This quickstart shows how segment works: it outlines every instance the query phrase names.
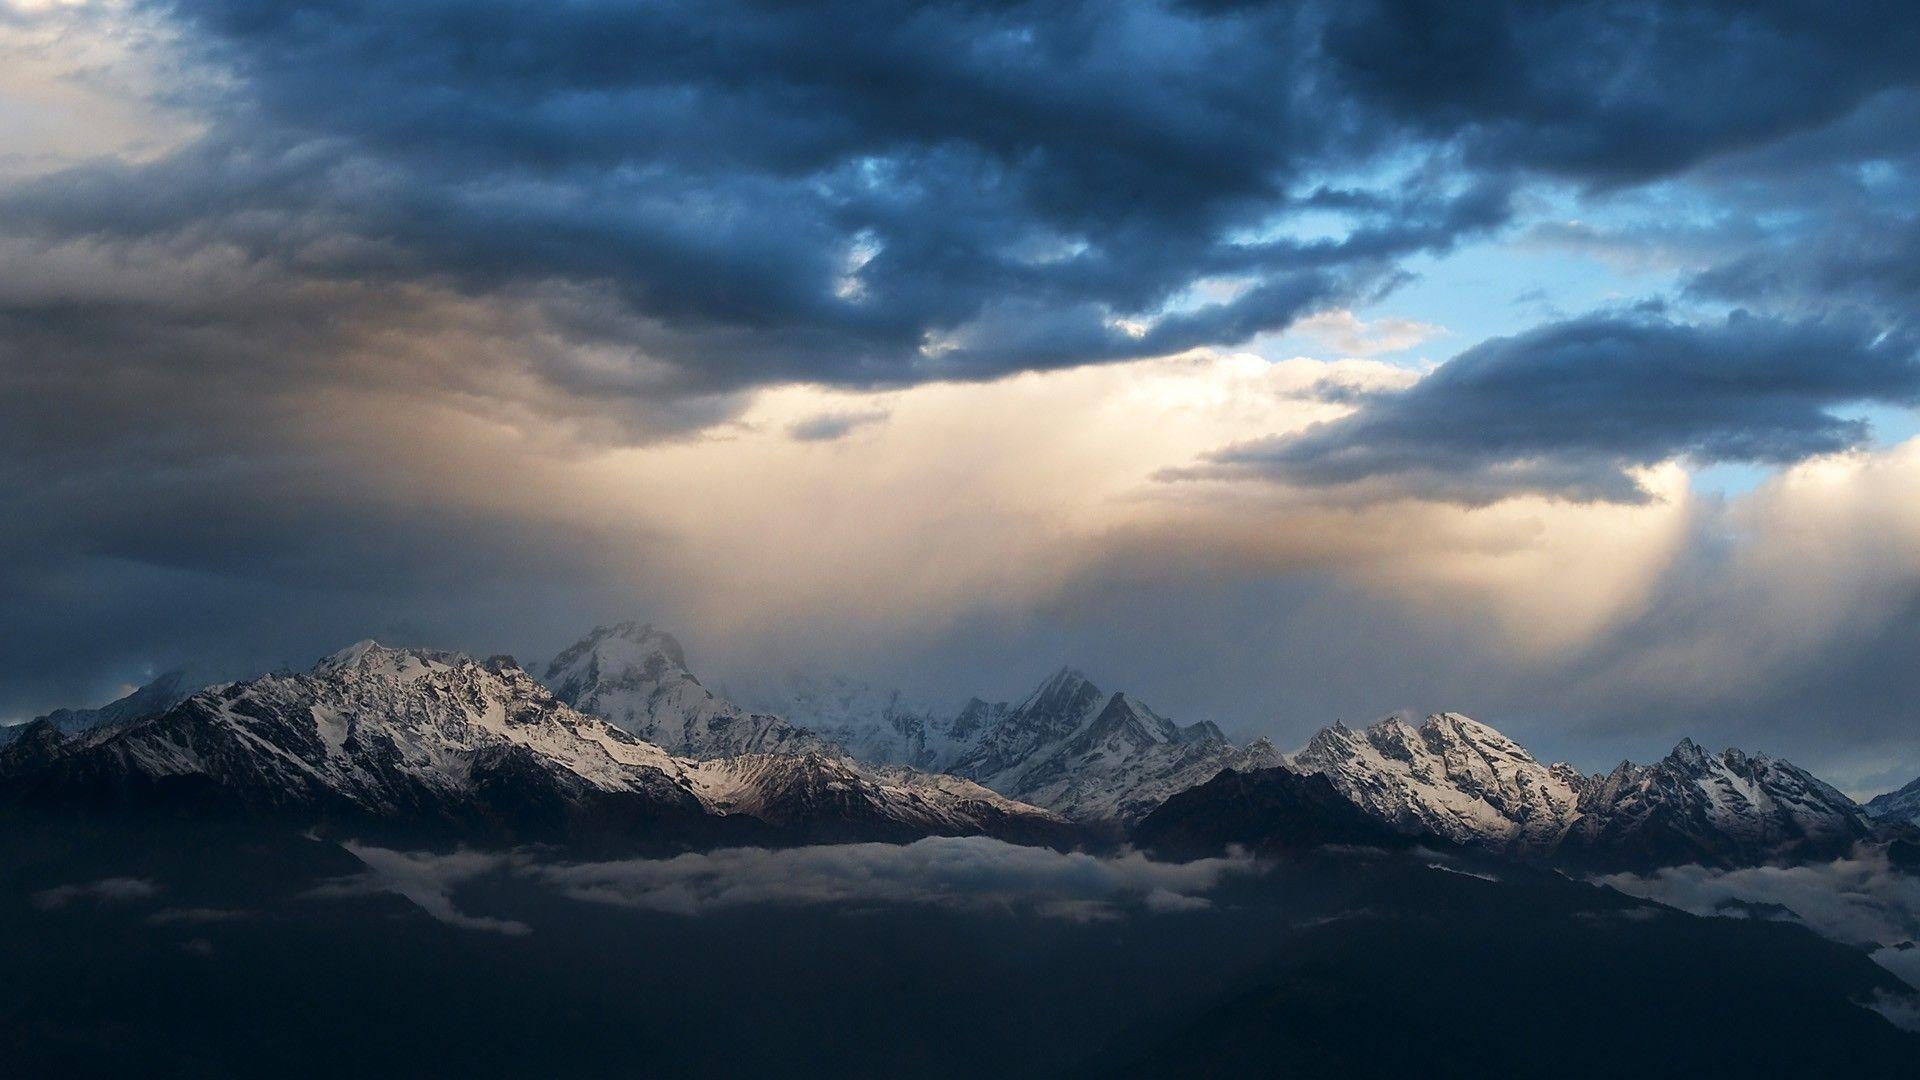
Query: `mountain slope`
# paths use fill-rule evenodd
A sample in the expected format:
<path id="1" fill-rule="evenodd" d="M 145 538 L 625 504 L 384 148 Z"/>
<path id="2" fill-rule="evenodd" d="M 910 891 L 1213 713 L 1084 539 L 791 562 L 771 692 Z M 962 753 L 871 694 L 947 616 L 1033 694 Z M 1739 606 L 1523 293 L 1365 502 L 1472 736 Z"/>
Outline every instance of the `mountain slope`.
<path id="1" fill-rule="evenodd" d="M 1062 667 L 1016 706 L 973 698 L 951 716 L 855 680 L 799 674 L 764 685 L 747 686 L 756 701 L 859 760 L 874 765 L 902 765 L 964 777 L 1012 799 L 1052 810 L 1070 819 L 1103 826 L 1132 824 L 1174 793 L 1206 781 L 1226 768 L 1255 769 L 1278 764 L 1282 756 L 1265 739 L 1237 748 L 1214 725 L 1204 722 L 1181 727 L 1125 693 L 1107 694 L 1076 670 Z"/>
<path id="2" fill-rule="evenodd" d="M 1377 819 L 1344 797 L 1325 775 L 1299 773 L 1284 766 L 1241 772 L 1230 769 L 1197 786 L 1175 794 L 1141 820 L 1131 834 L 1136 845 L 1159 856 L 1190 859 L 1218 855 L 1234 846 L 1266 854 L 1296 851 L 1327 845 L 1350 845 L 1389 848 L 1409 847 L 1414 840 Z"/>
<path id="3" fill-rule="evenodd" d="M 1920 779 L 1916 779 L 1898 790 L 1877 796 L 1867 802 L 1864 808 L 1868 815 L 1878 821 L 1900 824 L 1920 825 Z"/>
<path id="4" fill-rule="evenodd" d="M 1214 725 L 1203 722 L 1181 727 L 1124 693 L 1107 695 L 1077 671 L 1062 669 L 1043 683 L 1018 706 L 994 718 L 979 709 L 983 722 L 972 746 L 951 764 L 949 771 L 973 779 L 1009 797 L 1049 808 L 1078 821 L 1132 824 L 1175 793 L 1206 781 L 1228 768 L 1246 770 L 1277 764 L 1281 755 L 1263 739 L 1241 749 L 1230 744 Z"/>
<path id="5" fill-rule="evenodd" d="M 645 624 L 625 622 L 598 628 L 555 658 L 547 667 L 544 681 L 558 699 L 580 711 L 599 716 L 630 734 L 684 757 L 717 758 L 753 753 L 781 753 L 825 749 L 822 740 L 775 715 L 750 712 L 713 693 L 688 671 L 683 650 L 674 638 Z"/>
<path id="6" fill-rule="evenodd" d="M 1833 857 L 1844 853 L 1873 830 L 1866 813 L 1847 796 L 1791 763 L 1731 749 L 1712 756 L 1690 740 L 1683 740 L 1668 757 L 1645 767 L 1624 763 L 1608 775 L 1589 778 L 1581 790 L 1580 815 L 1560 845 L 1559 854 L 1568 861 L 1653 866 L 1692 862 L 1729 867 L 1779 859 Z"/>
<path id="7" fill-rule="evenodd" d="M 1565 763 L 1546 766 L 1497 730 L 1455 713 L 1430 716 L 1417 727 L 1391 716 L 1358 733 L 1339 724 L 1321 731 L 1291 761 L 1299 770 L 1324 774 L 1350 800 L 1382 821 L 1406 831 L 1421 830 L 1469 846 L 1525 858 L 1547 858 L 1584 867 L 1634 869 L 1694 862 L 1723 866 L 1748 865 L 1772 860 L 1839 855 L 1872 831 L 1867 815 L 1846 796 L 1791 763 L 1730 749 L 1712 756 L 1687 739 L 1665 758 L 1646 767 L 1624 762 L 1609 774 L 1587 776 Z"/>
<path id="8" fill-rule="evenodd" d="M 1545 766 L 1503 734 L 1456 713 L 1429 716 L 1417 728 L 1395 715 L 1357 732 L 1338 724 L 1319 732 L 1292 761 L 1299 770 L 1325 774 L 1345 796 L 1380 819 L 1402 829 L 1427 831 L 1455 842 L 1478 844 L 1521 854 L 1549 852 L 1578 814 L 1578 774 L 1565 765 Z"/>
<path id="9" fill-rule="evenodd" d="M 846 676 L 791 672 L 780 678 L 729 682 L 722 695 L 754 706 L 761 712 L 775 714 L 842 749 L 860 761 L 878 765 L 903 765 L 934 772 L 944 771 L 969 748 L 981 725 L 969 714 L 994 707 L 976 700 L 951 717 L 896 690 L 885 690 Z"/>
<path id="10" fill-rule="evenodd" d="M 558 701 L 507 657 L 478 662 L 461 654 L 391 649 L 363 641 L 299 675 L 273 675 L 202 692 L 156 718 L 63 740 L 45 724 L 29 755 L 13 754 L 0 767 L 0 795 L 20 803 L 172 806 L 273 815 L 315 825 L 433 831 L 506 840 L 594 836 L 666 843 L 808 839 L 814 826 L 831 838 L 891 839 L 932 834 L 983 832 L 1058 838 L 1065 826 L 1043 811 L 925 777 L 876 778 L 827 756 L 709 761 L 682 758 Z"/>

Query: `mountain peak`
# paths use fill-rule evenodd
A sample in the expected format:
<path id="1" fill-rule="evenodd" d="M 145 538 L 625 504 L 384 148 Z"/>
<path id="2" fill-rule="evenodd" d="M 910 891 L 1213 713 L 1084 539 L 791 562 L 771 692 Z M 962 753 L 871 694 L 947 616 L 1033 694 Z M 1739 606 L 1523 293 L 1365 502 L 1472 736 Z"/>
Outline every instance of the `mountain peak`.
<path id="1" fill-rule="evenodd" d="M 372 639 L 363 639 L 322 659 L 311 671 L 317 675 L 352 672 L 411 681 L 431 672 L 456 666 L 471 659 L 463 653 L 424 649 L 387 647 Z"/>
<path id="2" fill-rule="evenodd" d="M 588 640 L 615 640 L 629 644 L 647 655 L 657 655 L 681 670 L 688 670 L 683 645 L 670 634 L 647 623 L 626 620 L 609 626 L 597 627 Z"/>
<path id="3" fill-rule="evenodd" d="M 1028 715 L 1042 715 L 1059 719 L 1071 717 L 1076 721 L 1087 718 L 1105 698 L 1103 692 L 1078 670 L 1063 666 L 1041 683 L 1020 705 L 1016 711 Z"/>
<path id="4" fill-rule="evenodd" d="M 560 700 L 581 711 L 606 719 L 620 729 L 679 755 L 703 759 L 749 753 L 798 750 L 818 747 L 816 737 L 776 716 L 755 713 L 715 694 L 686 669 L 684 653 L 676 638 L 648 624 L 628 621 L 599 627 L 555 658 L 546 668 L 544 683 Z"/>
<path id="5" fill-rule="evenodd" d="M 556 656 L 547 666 L 546 679 L 550 685 L 559 682 L 583 685 L 612 680 L 643 680 L 654 682 L 677 677 L 691 678 L 682 646 L 673 636 L 646 623 L 624 621 L 615 624 L 598 626 L 585 637 Z"/>
<path id="6" fill-rule="evenodd" d="M 1689 737 L 1683 737 L 1668 756 L 1667 760 L 1690 771 L 1698 771 L 1706 767 L 1710 756 L 1706 750 Z"/>

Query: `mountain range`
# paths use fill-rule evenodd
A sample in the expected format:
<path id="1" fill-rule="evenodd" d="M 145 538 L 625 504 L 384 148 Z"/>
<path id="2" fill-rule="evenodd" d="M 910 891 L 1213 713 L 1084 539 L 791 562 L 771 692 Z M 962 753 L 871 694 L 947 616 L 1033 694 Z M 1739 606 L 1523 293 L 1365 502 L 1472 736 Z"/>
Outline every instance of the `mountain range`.
<path id="1" fill-rule="evenodd" d="M 509 841 L 633 837 L 650 846 L 790 840 L 900 839 L 965 832 L 1040 843 L 1066 835 L 1064 821 L 957 778 L 900 770 L 873 770 L 810 747 L 791 754 L 746 753 L 719 758 L 684 758 L 565 704 L 506 656 L 477 661 L 463 654 L 383 647 L 368 640 L 326 658 L 305 674 L 264 676 L 205 690 L 155 715 L 67 736 L 48 721 L 37 721 L 0 754 L 0 797 L 15 804 L 162 807 L 265 814 L 307 825 L 361 831 L 437 829 L 461 837 Z"/>
<path id="2" fill-rule="evenodd" d="M 419 828 L 486 840 L 625 838 L 662 847 L 979 834 L 1049 845 L 1134 838 L 1189 849 L 1218 842 L 1275 849 L 1391 836 L 1594 871 L 1689 863 L 1723 866 L 1840 855 L 1857 841 L 1912 821 L 1920 806 L 1920 782 L 1863 807 L 1792 763 L 1730 749 L 1713 755 L 1686 739 L 1662 760 L 1588 775 L 1565 763 L 1545 764 L 1497 730 L 1457 713 L 1389 717 L 1358 731 L 1336 722 L 1289 756 L 1262 738 L 1236 746 L 1211 722 L 1175 723 L 1126 692 L 1106 692 L 1074 669 L 1060 668 L 1017 704 L 973 698 L 949 714 L 846 679 L 805 675 L 760 693 L 761 709 L 743 707 L 700 682 L 671 634 L 630 621 L 596 628 L 533 675 L 510 659 L 357 643 L 301 673 L 278 673 L 197 690 L 185 674 L 170 674 L 99 710 L 61 710 L 15 729 L 0 749 L 0 800 L 23 805 L 168 806 L 275 815 L 340 829 Z"/>
<path id="3" fill-rule="evenodd" d="M 1346 798 L 1394 827 L 1518 857 L 1622 868 L 1695 863 L 1730 866 L 1780 859 L 1834 857 L 1874 831 L 1867 812 L 1842 793 L 1791 763 L 1730 749 L 1716 756 L 1685 739 L 1666 757 L 1647 766 L 1624 761 L 1609 773 L 1586 775 L 1564 762 L 1545 766 L 1504 734 L 1462 715 L 1445 712 L 1414 725 L 1396 715 L 1358 732 L 1338 724 L 1319 732 L 1290 763 L 1297 770 L 1325 774 Z"/>

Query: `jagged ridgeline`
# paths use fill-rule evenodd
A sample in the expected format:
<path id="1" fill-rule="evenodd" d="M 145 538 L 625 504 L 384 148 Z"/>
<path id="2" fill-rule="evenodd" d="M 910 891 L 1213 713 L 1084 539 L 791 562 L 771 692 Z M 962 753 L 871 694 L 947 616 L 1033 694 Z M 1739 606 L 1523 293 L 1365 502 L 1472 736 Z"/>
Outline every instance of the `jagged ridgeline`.
<path id="1" fill-rule="evenodd" d="M 0 752 L 0 797 L 15 805 L 177 809 L 271 815 L 318 826 L 436 832 L 500 842 L 536 839 L 678 845 L 979 834 L 1051 845 L 1114 841 L 1179 794 L 1186 828 L 1255 839 L 1276 850 L 1365 835 L 1354 814 L 1393 835 L 1594 870 L 1692 863 L 1727 866 L 1841 854 L 1859 840 L 1909 823 L 1917 810 L 1912 787 L 1863 807 L 1793 764 L 1732 749 L 1714 756 L 1685 740 L 1664 760 L 1593 774 L 1541 761 L 1495 729 L 1455 713 L 1386 719 L 1359 731 L 1335 723 L 1288 756 L 1262 738 L 1238 746 L 1211 722 L 1175 723 L 1128 693 L 1104 691 L 1079 672 L 1063 667 L 1017 703 L 970 699 L 948 710 L 838 676 L 798 675 L 745 687 L 751 709 L 700 682 L 673 636 L 640 622 L 598 627 L 532 675 L 510 659 L 357 643 L 306 670 L 202 687 L 205 678 L 174 672 L 100 710 L 62 710 L 12 730 Z M 1283 782 L 1273 770 L 1324 777 L 1326 790 Z M 1245 821 L 1203 803 L 1229 799 Z"/>

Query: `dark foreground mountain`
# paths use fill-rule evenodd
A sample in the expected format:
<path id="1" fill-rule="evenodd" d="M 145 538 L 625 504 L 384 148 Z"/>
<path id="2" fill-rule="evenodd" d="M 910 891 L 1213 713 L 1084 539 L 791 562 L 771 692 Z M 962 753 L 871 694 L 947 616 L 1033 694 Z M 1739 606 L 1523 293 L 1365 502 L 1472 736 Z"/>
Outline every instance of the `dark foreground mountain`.
<path id="1" fill-rule="evenodd" d="M 36 724 L 0 755 L 0 800 L 18 805 L 132 813 L 187 812 L 210 816 L 255 816 L 366 835 L 449 836 L 488 842 L 541 840 L 653 847 L 808 840 L 905 839 L 934 834 L 983 833 L 1038 842 L 1059 841 L 1070 832 L 1058 818 L 954 778 L 869 770 L 826 754 L 744 755 L 715 761 L 682 758 L 561 703 L 507 657 L 478 662 L 461 654 L 391 649 L 365 641 L 326 659 L 306 674 L 267 676 L 198 693 L 156 717 L 65 737 L 49 724 Z"/>
<path id="2" fill-rule="evenodd" d="M 256 826 L 163 822 L 106 830 L 42 815 L 0 821 L 0 924 L 0 1059 L 9 1078 L 124 1076 L 660 1076 L 921 1077 L 1198 1076 L 1597 1077 L 1912 1076 L 1920 1066 L 1920 1043 L 1873 1009 L 1904 1001 L 1902 987 L 1863 955 L 1781 922 L 1690 917 L 1555 875 L 1518 869 L 1492 881 L 1429 865 L 1435 857 L 1350 852 L 1292 857 L 1263 873 L 1235 873 L 1185 903 L 1150 902 L 1097 913 L 1073 904 L 965 904 L 965 891 L 847 903 L 751 874 L 751 851 L 710 862 L 741 869 L 706 886 L 692 856 L 585 866 L 530 849 L 438 892 L 429 866 L 464 867 L 472 852 L 388 854 L 392 877 L 367 884 L 368 865 L 335 844 Z M 959 868 L 985 891 L 1021 874 L 1032 850 L 983 842 Z M 618 882 L 681 882 L 715 901 L 705 907 L 622 903 Z M 1049 853 L 1076 881 L 1099 868 L 1135 874 L 1141 861 Z M 801 851 L 808 861 L 866 865 L 866 845 Z"/>
<path id="3" fill-rule="evenodd" d="M 1228 770 L 1196 787 L 1173 796 L 1135 825 L 1132 835 L 1137 846 L 1164 857 L 1195 858 L 1217 855 L 1235 847 L 1270 855 L 1298 852 L 1324 846 L 1355 846 L 1394 849 L 1412 847 L 1417 839 L 1378 820 L 1345 798 L 1325 776 L 1277 767 L 1246 772 Z"/>
<path id="4" fill-rule="evenodd" d="M 1337 724 L 1318 733 L 1290 763 L 1298 769 L 1325 775 L 1339 791 L 1379 820 L 1407 832 L 1424 832 L 1484 850 L 1527 859 L 1546 859 L 1590 869 L 1641 869 L 1688 863 L 1727 867 L 1841 855 L 1874 831 L 1866 812 L 1841 792 L 1789 762 L 1730 749 L 1714 756 L 1686 739 L 1667 757 L 1646 766 L 1625 762 L 1609 773 L 1585 775 L 1566 763 L 1544 765 L 1506 735 L 1457 713 L 1432 715 L 1417 726 L 1393 716 L 1358 732 Z"/>
<path id="5" fill-rule="evenodd" d="M 1344 911 L 1299 926 L 1285 947 L 1225 992 L 1121 1039 L 1085 1076 L 1475 1078 L 1497 1076 L 1712 1078 L 1914 1074 L 1920 1067 L 1920 1038 L 1867 1011 L 1875 1007 L 1905 1018 L 1911 991 L 1856 953 L 1796 925 L 1749 918 L 1696 918 L 1572 882 L 1555 873 L 1509 866 L 1493 874 L 1432 864 L 1423 879 L 1403 860 L 1394 862 Z"/>

